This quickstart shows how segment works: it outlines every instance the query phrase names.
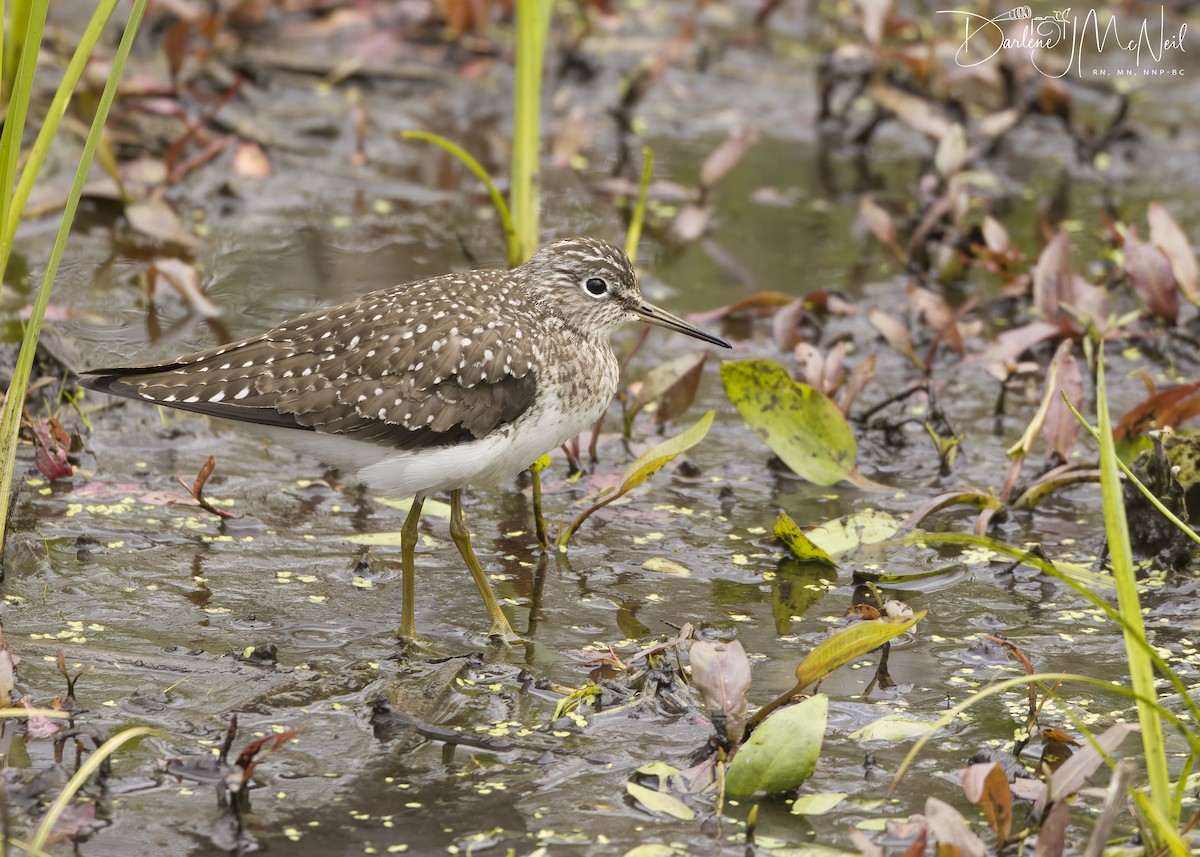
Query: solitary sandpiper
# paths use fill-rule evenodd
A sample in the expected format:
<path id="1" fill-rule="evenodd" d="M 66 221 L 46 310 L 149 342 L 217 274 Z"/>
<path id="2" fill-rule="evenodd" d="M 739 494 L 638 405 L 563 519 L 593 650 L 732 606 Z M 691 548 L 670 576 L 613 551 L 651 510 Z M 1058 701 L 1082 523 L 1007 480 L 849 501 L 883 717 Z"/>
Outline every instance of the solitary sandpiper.
<path id="1" fill-rule="evenodd" d="M 609 337 L 623 323 L 638 319 L 724 347 L 730 344 L 645 301 L 629 258 L 613 244 L 589 238 L 574 238 L 551 244 L 515 269 L 449 274 L 374 292 L 344 304 L 303 314 L 257 336 L 165 362 L 84 372 L 83 385 L 92 389 L 237 422 L 316 457 L 379 492 L 413 499 L 401 535 L 403 613 L 397 635 L 409 641 L 415 637 L 414 557 L 422 499 L 432 492 L 450 491 L 450 532 L 489 611 L 492 636 L 517 640 L 472 549 L 460 499 L 463 486 L 498 484 L 597 422 L 617 389 L 619 369 Z"/>

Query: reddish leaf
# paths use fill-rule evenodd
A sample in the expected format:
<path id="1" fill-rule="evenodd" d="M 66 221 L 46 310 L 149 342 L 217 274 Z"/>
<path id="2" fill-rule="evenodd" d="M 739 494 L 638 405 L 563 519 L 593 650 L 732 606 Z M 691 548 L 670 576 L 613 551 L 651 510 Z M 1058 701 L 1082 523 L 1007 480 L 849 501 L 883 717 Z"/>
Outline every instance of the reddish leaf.
<path id="1" fill-rule="evenodd" d="M 854 367 L 845 383 L 837 400 L 837 405 L 843 414 L 848 414 L 854 403 L 874 376 L 877 359 L 877 355 L 873 352 L 864 360 Z"/>
<path id="2" fill-rule="evenodd" d="M 1034 849 L 1034 857 L 1061 857 L 1065 849 L 1065 836 L 1068 823 L 1069 810 L 1067 801 L 1058 801 L 1050 810 L 1039 829 Z"/>
<path id="3" fill-rule="evenodd" d="M 1060 334 L 1061 328 L 1057 325 L 1041 321 L 1035 321 L 1025 325 L 1000 333 L 984 352 L 982 358 L 988 371 L 1000 380 L 1004 380 L 1008 377 L 1014 361 L 1023 353 L 1038 344 Z"/>
<path id="4" fill-rule="evenodd" d="M 48 479 L 68 478 L 73 475 L 73 469 L 69 459 L 71 444 L 70 438 L 57 419 L 52 417 L 45 421 L 35 423 L 32 427 L 35 445 L 35 460 L 38 470 Z"/>
<path id="5" fill-rule="evenodd" d="M 987 850 L 983 842 L 972 832 L 968 823 L 958 811 L 940 799 L 928 796 L 925 807 L 925 814 L 929 828 L 937 843 L 937 854 L 942 855 L 958 854 L 962 857 L 985 857 Z"/>
<path id="6" fill-rule="evenodd" d="M 959 327 L 957 315 L 949 306 L 942 296 L 930 290 L 919 287 L 914 284 L 909 286 L 908 292 L 910 301 L 921 313 L 926 323 L 960 355 L 965 354 L 965 347 Z"/>
<path id="7" fill-rule="evenodd" d="M 958 773 L 967 799 L 980 807 L 998 841 L 1002 843 L 1006 841 L 1011 831 L 1013 798 L 1007 777 L 999 763 L 989 762 L 969 766 Z"/>
<path id="8" fill-rule="evenodd" d="M 869 322 L 875 327 L 894 350 L 911 360 L 918 369 L 924 369 L 923 361 L 915 354 L 911 340 L 907 331 L 901 323 L 887 314 L 877 309 L 873 308 L 868 311 L 867 317 Z"/>
<path id="9" fill-rule="evenodd" d="M 1114 435 L 1118 440 L 1138 437 L 1150 430 L 1166 427 L 1176 427 L 1184 421 L 1200 414 L 1200 381 L 1191 384 L 1178 386 L 1154 393 L 1126 413 L 1120 420 L 1114 430 Z"/>
<path id="10" fill-rule="evenodd" d="M 771 315 L 795 300 L 794 296 L 784 294 L 777 292 L 762 292 L 741 299 L 733 303 L 705 312 L 693 314 L 688 318 L 698 324 L 709 324 L 729 317 L 745 315 L 750 318 L 759 318 Z"/>
<path id="11" fill-rule="evenodd" d="M 51 719 L 42 715 L 31 715 L 27 717 L 26 730 L 26 738 L 31 739 L 49 738 L 61 730 Z M 26 699 L 22 699 L 20 704 L 28 710 L 33 710 L 34 706 Z"/>
<path id="12" fill-rule="evenodd" d="M 173 84 L 177 82 L 179 72 L 186 58 L 191 25 L 188 21 L 180 20 L 168 29 L 162 39 L 162 47 L 168 62 L 168 69 L 170 78 Z"/>
<path id="13" fill-rule="evenodd" d="M 712 715 L 714 727 L 725 741 L 736 744 L 740 740 L 744 724 L 743 717 L 746 707 L 746 694 L 750 685 L 750 664 L 741 643 L 735 640 L 726 643 L 695 641 L 689 651 L 693 683 L 701 694 L 704 706 Z"/>
<path id="14" fill-rule="evenodd" d="M 890 214 L 867 196 L 860 196 L 859 211 L 868 228 L 880 243 L 893 252 L 899 252 L 895 226 Z"/>
<path id="15" fill-rule="evenodd" d="M 1177 222 L 1163 206 L 1157 202 L 1150 204 L 1147 211 L 1149 226 L 1149 241 L 1161 249 L 1169 261 L 1175 278 L 1185 297 L 1193 303 L 1200 303 L 1200 277 L 1195 253 L 1187 236 Z"/>
<path id="16" fill-rule="evenodd" d="M 704 161 L 700 171 L 700 183 L 703 188 L 711 188 L 735 166 L 741 161 L 750 148 L 758 142 L 761 136 L 758 128 L 753 126 L 733 130 Z"/>
<path id="17" fill-rule="evenodd" d="M 1071 340 L 1062 340 L 1051 363 L 1057 366 L 1057 385 L 1059 390 L 1054 391 L 1047 410 L 1042 431 L 1047 450 L 1057 453 L 1063 462 L 1069 461 L 1080 429 L 1079 423 L 1067 408 L 1059 391 L 1063 391 L 1077 408 L 1082 402 L 1083 384 L 1077 360 L 1074 356 Z"/>
<path id="18" fill-rule="evenodd" d="M 781 351 L 793 350 L 801 341 L 799 330 L 799 325 L 804 315 L 804 303 L 803 299 L 797 299 L 779 310 L 772 318 L 772 330 L 776 345 Z"/>
<path id="19" fill-rule="evenodd" d="M 1139 240 L 1136 226 L 1130 225 L 1127 230 L 1124 243 L 1125 273 L 1134 292 L 1145 302 L 1151 313 L 1173 324 L 1177 321 L 1179 310 L 1178 288 L 1171 264 L 1165 253 L 1157 246 Z"/>
<path id="20" fill-rule="evenodd" d="M 1075 305 L 1074 276 L 1072 271 L 1069 233 L 1061 229 L 1044 249 L 1039 257 L 1033 272 L 1033 304 L 1044 322 L 1054 322 L 1063 317 L 1062 305 L 1071 306 Z"/>
<path id="21" fill-rule="evenodd" d="M 689 204 L 681 208 L 671 227 L 672 234 L 678 239 L 685 242 L 693 241 L 704 233 L 711 215 L 711 210 L 706 206 L 694 204 Z"/>

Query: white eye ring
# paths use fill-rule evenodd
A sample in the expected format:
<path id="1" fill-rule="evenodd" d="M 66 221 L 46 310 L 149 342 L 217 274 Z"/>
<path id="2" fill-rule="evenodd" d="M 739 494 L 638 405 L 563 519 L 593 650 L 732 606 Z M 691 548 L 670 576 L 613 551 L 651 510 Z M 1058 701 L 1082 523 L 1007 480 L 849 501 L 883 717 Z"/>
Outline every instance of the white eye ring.
<path id="1" fill-rule="evenodd" d="M 591 296 L 595 298 L 600 298 L 609 293 L 609 287 L 607 281 L 599 277 L 590 277 L 582 284 L 585 291 Z"/>

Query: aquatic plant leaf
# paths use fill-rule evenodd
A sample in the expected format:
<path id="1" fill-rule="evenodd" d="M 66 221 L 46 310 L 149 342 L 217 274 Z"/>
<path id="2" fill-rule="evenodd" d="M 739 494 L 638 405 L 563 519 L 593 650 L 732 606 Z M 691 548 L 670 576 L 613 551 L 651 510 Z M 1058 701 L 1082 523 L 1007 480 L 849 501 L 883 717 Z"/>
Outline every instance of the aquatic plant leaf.
<path id="1" fill-rule="evenodd" d="M 859 209 L 860 214 L 868 228 L 879 242 L 888 249 L 894 252 L 900 252 L 894 221 L 889 213 L 867 196 L 862 196 L 860 200 Z"/>
<path id="2" fill-rule="evenodd" d="M 899 526 L 893 516 L 888 513 L 872 509 L 865 509 L 851 515 L 829 521 L 807 530 L 806 537 L 832 557 L 842 557 L 852 554 L 864 546 L 886 541 L 898 532 Z"/>
<path id="3" fill-rule="evenodd" d="M 565 547 L 573 534 L 583 522 L 595 512 L 623 496 L 644 482 L 681 454 L 699 443 L 707 433 L 712 423 L 715 412 L 710 410 L 688 429 L 656 445 L 642 454 L 627 468 L 617 489 L 607 494 L 583 512 L 567 527 L 560 534 L 556 542 L 559 547 Z"/>
<path id="4" fill-rule="evenodd" d="M 1125 259 L 1124 268 L 1125 274 L 1133 291 L 1144 301 L 1150 312 L 1172 324 L 1177 322 L 1179 310 L 1179 291 L 1170 261 L 1163 250 L 1151 243 L 1140 241 L 1136 226 L 1130 225 L 1126 232 L 1123 248 Z"/>
<path id="5" fill-rule="evenodd" d="M 911 338 L 903 325 L 893 317 L 875 308 L 871 308 L 867 315 L 868 320 L 879 332 L 893 349 L 910 360 L 918 369 L 924 371 L 925 367 L 923 361 L 915 354 Z"/>
<path id="6" fill-rule="evenodd" d="M 797 798 L 793 803 L 791 809 L 791 814 L 811 816 L 824 815 L 832 810 L 848 797 L 848 793 L 840 792 L 825 792 L 803 795 Z"/>
<path id="7" fill-rule="evenodd" d="M 163 243 L 192 250 L 199 246 L 199 241 L 194 234 L 187 230 L 173 208 L 164 199 L 157 197 L 150 197 L 133 203 L 125 207 L 125 216 L 131 227 L 142 234 Z"/>
<path id="8" fill-rule="evenodd" d="M 948 133 L 953 124 L 945 114 L 927 99 L 876 79 L 867 88 L 867 93 L 880 107 L 893 113 L 906 125 L 929 137 L 939 140 Z"/>
<path id="9" fill-rule="evenodd" d="M 647 570 L 670 576 L 681 577 L 689 577 L 692 573 L 687 567 L 673 560 L 663 557 L 650 557 L 642 563 L 641 567 Z"/>
<path id="10" fill-rule="evenodd" d="M 222 309 L 213 302 L 203 291 L 200 285 L 198 273 L 194 265 L 181 259 L 173 257 L 162 257 L 152 261 L 147 271 L 147 287 L 152 299 L 158 298 L 164 293 L 172 290 L 187 307 L 205 318 L 214 318 L 222 315 Z"/>
<path id="11" fill-rule="evenodd" d="M 1009 235 L 1004 226 L 989 214 L 984 218 L 981 228 L 985 243 L 988 249 L 998 255 L 1006 254 L 1009 248 Z"/>
<path id="12" fill-rule="evenodd" d="M 700 691 L 703 704 L 712 716 L 713 724 L 722 739 L 735 743 L 741 735 L 746 704 L 746 694 L 751 682 L 750 663 L 740 641 L 714 642 L 700 640 L 693 643 L 688 651 L 693 685 Z"/>
<path id="13" fill-rule="evenodd" d="M 745 154 L 759 141 L 761 134 L 756 126 L 751 125 L 733 130 L 709 155 L 701 166 L 700 175 L 700 184 L 702 188 L 710 188 L 719 181 L 744 158 Z"/>
<path id="14" fill-rule="evenodd" d="M 861 478 L 854 469 L 857 448 L 855 439 L 846 419 L 831 400 L 811 386 L 794 382 L 780 364 L 765 359 L 723 363 L 721 376 L 728 396 L 750 426 L 785 463 L 802 478 L 819 485 L 832 485 L 840 481 Z"/>
<path id="15" fill-rule="evenodd" d="M 42 475 L 51 480 L 73 476 L 73 468 L 69 459 L 71 440 L 69 435 L 56 418 L 51 417 L 37 422 L 32 425 L 35 447 L 35 461 L 37 468 Z"/>
<path id="16" fill-rule="evenodd" d="M 795 789 L 811 776 L 819 758 L 828 714 L 828 697 L 820 694 L 776 712 L 762 723 L 732 758 L 725 776 L 726 793 L 735 796 L 748 796 L 758 793 L 775 794 Z"/>
<path id="17" fill-rule="evenodd" d="M 627 434 L 637 413 L 652 402 L 662 400 L 656 415 L 660 423 L 681 415 L 694 400 L 703 368 L 708 356 L 708 351 L 694 351 L 658 365 L 648 371 L 637 390 L 625 416 Z"/>
<path id="18" fill-rule="evenodd" d="M 1053 806 L 1044 818 L 1038 831 L 1037 839 L 1034 850 L 1034 857 L 1060 857 L 1065 851 L 1065 840 L 1067 827 L 1069 819 L 1069 804 L 1065 801 L 1060 801 Z"/>
<path id="19" fill-rule="evenodd" d="M 626 782 L 626 788 L 628 793 L 640 804 L 652 813 L 666 815 L 680 820 L 689 821 L 695 818 L 695 812 L 680 800 L 672 795 L 649 788 L 633 782 Z"/>
<path id="20" fill-rule="evenodd" d="M 1083 383 L 1077 360 L 1074 356 L 1072 340 L 1066 339 L 1059 345 L 1051 362 L 1052 370 L 1047 374 L 1057 377 L 1056 390 L 1050 391 L 1052 395 L 1045 413 L 1042 435 L 1048 452 L 1054 452 L 1064 461 L 1069 461 L 1081 427 L 1063 401 L 1063 395 L 1073 402 L 1081 402 L 1083 395 Z"/>
<path id="21" fill-rule="evenodd" d="M 957 857 L 985 857 L 987 849 L 982 840 L 971 831 L 969 824 L 960 813 L 947 803 L 935 797 L 930 797 L 926 799 L 925 814 L 929 828 L 937 843 L 937 854 L 942 855 L 957 855 Z"/>
<path id="22" fill-rule="evenodd" d="M 863 727 L 851 733 L 849 737 L 857 741 L 883 741 L 895 744 L 928 733 L 934 721 L 905 714 L 891 714 L 880 717 Z"/>
<path id="23" fill-rule="evenodd" d="M 796 669 L 797 687 L 793 694 L 830 673 L 837 668 L 871 651 L 911 628 L 925 616 L 927 611 L 922 611 L 901 621 L 884 620 L 856 622 L 836 632 L 813 648 Z"/>
<path id="24" fill-rule="evenodd" d="M 1071 263 L 1070 234 L 1064 229 L 1058 232 L 1042 251 L 1033 270 L 1032 279 L 1032 294 L 1034 307 L 1044 322 L 1056 322 L 1063 316 L 1062 305 L 1073 306 L 1075 302 L 1074 277 Z"/>
<path id="25" fill-rule="evenodd" d="M 1035 806 L 1035 810 L 1040 812 L 1046 801 L 1055 802 L 1077 793 L 1084 787 L 1088 778 L 1105 762 L 1105 757 L 1096 749 L 1096 745 L 1106 754 L 1111 757 L 1125 739 L 1131 734 L 1139 731 L 1139 725 L 1135 723 L 1116 723 L 1094 738 L 1095 746 L 1089 742 L 1078 750 L 1054 772 L 1044 796 Z"/>
<path id="26" fill-rule="evenodd" d="M 1200 303 L 1200 277 L 1195 252 L 1186 234 L 1166 208 L 1155 201 L 1148 206 L 1147 214 L 1149 226 L 1149 241 L 1161 249 L 1169 261 L 1176 280 L 1180 289 L 1188 300 L 1195 304 Z"/>
<path id="27" fill-rule="evenodd" d="M 857 4 L 860 15 L 860 25 L 864 36 L 868 44 L 874 48 L 880 47 L 893 11 L 893 0 L 858 0 Z"/>
<path id="28" fill-rule="evenodd" d="M 937 170 L 943 177 L 949 177 L 960 171 L 966 162 L 968 154 L 966 134 L 965 130 L 961 124 L 955 122 L 940 140 L 935 153 L 934 163 Z"/>
<path id="29" fill-rule="evenodd" d="M 683 242 L 690 242 L 700 237 L 706 231 L 713 210 L 708 206 L 699 204 L 687 204 L 681 208 L 671 226 L 671 234 Z"/>
<path id="30" fill-rule="evenodd" d="M 1167 427 L 1175 428 L 1182 422 L 1200 414 L 1200 381 L 1155 392 L 1123 415 L 1114 428 L 1114 437 L 1119 441 L 1132 440 L 1151 430 Z"/>
<path id="31" fill-rule="evenodd" d="M 803 561 L 812 561 L 821 562 L 836 568 L 837 564 L 828 554 L 806 536 L 791 517 L 785 512 L 781 512 L 774 528 L 774 533 L 796 559 Z"/>
<path id="32" fill-rule="evenodd" d="M 1006 774 L 997 762 L 987 762 L 969 766 L 959 772 L 959 778 L 966 796 L 971 802 L 979 806 L 999 842 L 1006 842 L 1011 831 L 1013 795 Z"/>

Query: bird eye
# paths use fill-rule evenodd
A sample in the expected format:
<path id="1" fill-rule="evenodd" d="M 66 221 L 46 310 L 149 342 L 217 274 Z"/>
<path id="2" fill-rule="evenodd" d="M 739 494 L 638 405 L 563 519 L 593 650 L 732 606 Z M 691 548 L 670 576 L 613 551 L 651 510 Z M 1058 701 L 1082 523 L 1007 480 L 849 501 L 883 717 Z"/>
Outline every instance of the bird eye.
<path id="1" fill-rule="evenodd" d="M 584 284 L 585 289 L 592 297 L 599 297 L 607 293 L 609 288 L 607 283 L 603 278 L 593 277 L 587 280 Z"/>

